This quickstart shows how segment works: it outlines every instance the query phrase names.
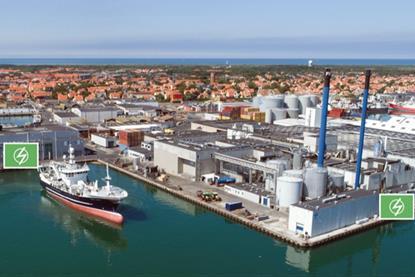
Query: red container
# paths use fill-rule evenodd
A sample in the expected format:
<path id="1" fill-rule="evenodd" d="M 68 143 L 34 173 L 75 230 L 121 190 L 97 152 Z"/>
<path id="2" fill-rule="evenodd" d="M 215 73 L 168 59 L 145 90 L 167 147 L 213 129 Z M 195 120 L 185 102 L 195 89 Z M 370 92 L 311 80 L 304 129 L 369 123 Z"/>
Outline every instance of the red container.
<path id="1" fill-rule="evenodd" d="M 132 146 L 136 146 L 140 145 L 143 140 L 144 135 L 141 131 L 137 130 L 123 130 L 119 132 L 119 143 L 122 144 L 126 145 L 130 147 Z"/>

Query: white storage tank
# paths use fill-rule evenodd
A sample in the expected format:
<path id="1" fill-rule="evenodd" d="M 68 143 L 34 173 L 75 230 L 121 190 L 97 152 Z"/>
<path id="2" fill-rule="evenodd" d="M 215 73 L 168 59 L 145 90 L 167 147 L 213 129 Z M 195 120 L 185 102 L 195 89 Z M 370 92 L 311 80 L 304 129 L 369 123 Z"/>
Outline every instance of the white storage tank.
<path id="1" fill-rule="evenodd" d="M 261 111 L 265 111 L 266 109 L 277 108 L 282 108 L 284 105 L 284 96 L 282 95 L 274 95 L 276 96 L 272 96 L 262 97 L 260 107 Z"/>
<path id="2" fill-rule="evenodd" d="M 303 179 L 304 177 L 304 171 L 301 169 L 290 169 L 292 170 L 287 170 L 283 172 L 283 176 L 293 177 Z"/>
<path id="3" fill-rule="evenodd" d="M 323 168 L 307 168 L 305 172 L 305 177 L 304 181 L 305 185 L 304 192 L 305 196 L 311 199 L 318 198 L 324 196 L 325 196 L 327 188 L 328 174 L 328 173 L 327 169 Z"/>
<path id="4" fill-rule="evenodd" d="M 340 191 L 344 190 L 345 186 L 345 181 L 344 183 L 345 178 L 344 174 L 336 173 L 330 173 L 330 178 L 335 189 L 340 190 Z"/>
<path id="5" fill-rule="evenodd" d="M 305 114 L 307 106 L 308 107 L 312 107 L 312 104 L 310 95 L 302 95 L 298 97 L 299 101 L 299 109 L 301 114 Z"/>
<path id="6" fill-rule="evenodd" d="M 284 103 L 285 103 L 288 109 L 298 109 L 299 107 L 299 101 L 297 96 L 293 94 L 289 95 L 286 95 L 284 99 Z"/>
<path id="7" fill-rule="evenodd" d="M 288 207 L 292 204 L 299 203 L 297 202 L 301 201 L 302 193 L 303 179 L 299 178 L 287 176 L 284 176 L 277 178 L 277 189 L 278 205 L 281 207 Z"/>
<path id="8" fill-rule="evenodd" d="M 288 118 L 294 118 L 294 119 L 298 118 L 299 114 L 299 109 L 287 109 Z"/>
<path id="9" fill-rule="evenodd" d="M 266 109 L 265 112 L 265 123 L 267 123 L 272 124 L 273 122 L 273 114 L 272 109 Z"/>
<path id="10" fill-rule="evenodd" d="M 264 97 L 261 96 L 257 96 L 253 98 L 252 103 L 254 107 L 258 107 L 260 106 L 262 102 L 262 98 Z"/>
<path id="11" fill-rule="evenodd" d="M 272 108 L 273 118 L 275 120 L 279 120 L 286 119 L 287 117 L 287 110 L 282 108 L 274 108 L 273 110 Z"/>
<path id="12" fill-rule="evenodd" d="M 320 100 L 318 96 L 313 94 L 311 95 L 310 96 L 310 100 L 312 104 L 311 108 L 312 107 L 316 107 L 318 103 L 319 105 L 320 101 Z"/>
<path id="13" fill-rule="evenodd" d="M 266 163 L 266 164 L 269 168 L 273 168 L 278 170 L 278 173 L 280 177 L 284 171 L 288 169 L 289 169 L 289 162 L 288 160 L 284 160 L 280 159 L 281 160 L 268 160 Z"/>

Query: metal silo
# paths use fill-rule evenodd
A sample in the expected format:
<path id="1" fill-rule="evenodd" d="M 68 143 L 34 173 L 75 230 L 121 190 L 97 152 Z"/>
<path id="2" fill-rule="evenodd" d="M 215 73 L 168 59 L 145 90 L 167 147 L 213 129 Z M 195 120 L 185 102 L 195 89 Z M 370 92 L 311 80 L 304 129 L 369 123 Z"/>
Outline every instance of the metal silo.
<path id="1" fill-rule="evenodd" d="M 286 95 L 284 99 L 284 103 L 285 103 L 288 109 L 298 109 L 299 107 L 299 101 L 297 96 L 293 94 L 289 95 Z"/>
<path id="2" fill-rule="evenodd" d="M 260 106 L 261 111 L 265 111 L 267 109 L 278 108 L 282 108 L 284 104 L 284 96 L 282 95 L 278 95 L 274 96 L 271 96 L 263 97 Z"/>
<path id="3" fill-rule="evenodd" d="M 336 173 L 332 173 L 329 175 L 333 186 L 336 191 L 343 191 L 345 188 L 345 184 L 344 180 L 345 176 L 342 174 Z"/>
<path id="4" fill-rule="evenodd" d="M 316 95 L 312 94 L 314 95 L 310 95 L 310 99 L 312 106 L 310 107 L 316 107 L 318 103 L 319 105 L 320 101 L 320 98 Z"/>
<path id="5" fill-rule="evenodd" d="M 274 118 L 273 114 L 272 109 L 266 109 L 265 112 L 265 123 L 267 123 L 272 124 L 273 122 L 273 118 Z"/>
<path id="6" fill-rule="evenodd" d="M 290 166 L 290 162 L 288 160 L 280 159 L 278 160 L 270 160 L 266 161 L 266 163 L 267 167 L 277 169 L 278 171 L 278 175 L 281 176 L 283 172 L 283 171 L 287 170 Z"/>
<path id="7" fill-rule="evenodd" d="M 277 179 L 277 192 L 278 202 L 280 207 L 289 207 L 289 205 L 297 203 L 301 200 L 302 194 L 303 179 L 287 176 L 283 176 L 278 178 Z"/>
<path id="8" fill-rule="evenodd" d="M 310 95 L 302 95 L 298 97 L 299 102 L 299 106 L 300 112 L 301 114 L 305 114 L 307 106 L 308 107 L 312 107 L 312 104 Z"/>
<path id="9" fill-rule="evenodd" d="M 260 106 L 262 102 L 262 98 L 264 97 L 260 96 L 255 96 L 257 97 L 254 97 L 252 101 L 252 105 L 255 107 L 260 107 Z"/>
<path id="10" fill-rule="evenodd" d="M 299 109 L 294 109 L 294 108 L 292 109 L 287 109 L 288 118 L 294 118 L 294 119 L 298 118 L 299 114 Z"/>
<path id="11" fill-rule="evenodd" d="M 283 176 L 293 177 L 302 179 L 303 181 L 304 177 L 304 171 L 301 169 L 294 169 L 290 170 L 287 170 L 283 172 Z"/>
<path id="12" fill-rule="evenodd" d="M 275 120 L 279 120 L 288 118 L 287 117 L 287 110 L 285 109 L 278 108 L 274 108 L 273 110 L 272 108 L 273 118 Z"/>
<path id="13" fill-rule="evenodd" d="M 307 168 L 305 172 L 305 187 L 304 192 L 306 197 L 308 197 L 312 199 L 317 198 L 324 196 L 325 196 L 327 188 L 328 173 L 327 169 L 323 168 Z"/>

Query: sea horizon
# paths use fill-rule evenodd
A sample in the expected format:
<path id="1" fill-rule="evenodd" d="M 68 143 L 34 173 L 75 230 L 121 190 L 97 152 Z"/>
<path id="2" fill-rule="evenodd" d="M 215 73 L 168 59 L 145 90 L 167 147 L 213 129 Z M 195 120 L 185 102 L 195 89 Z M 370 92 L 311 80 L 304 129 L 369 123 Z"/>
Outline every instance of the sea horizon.
<path id="1" fill-rule="evenodd" d="M 415 59 L 386 58 L 380 59 L 364 59 L 354 58 L 346 59 L 324 58 L 320 59 L 292 58 L 207 58 L 0 58 L 0 66 L 4 66 L 11 65 L 15 66 L 46 65 L 108 65 L 198 65 L 202 66 L 241 65 L 302 65 L 307 66 L 310 59 L 314 66 L 324 66 L 328 65 L 341 66 L 411 66 L 415 65 Z"/>

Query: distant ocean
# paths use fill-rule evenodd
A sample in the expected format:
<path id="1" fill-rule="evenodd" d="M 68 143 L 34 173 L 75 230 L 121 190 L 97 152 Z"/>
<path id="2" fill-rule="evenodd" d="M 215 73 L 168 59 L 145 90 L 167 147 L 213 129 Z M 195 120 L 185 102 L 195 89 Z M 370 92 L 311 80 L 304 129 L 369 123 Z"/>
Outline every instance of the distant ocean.
<path id="1" fill-rule="evenodd" d="M 38 58 L 0 58 L 0 65 L 307 65 L 309 60 L 310 59 L 221 59 L 180 59 L 174 58 L 170 59 L 160 58 L 149 59 L 139 58 L 138 59 L 132 58 Z M 402 66 L 415 65 L 415 59 L 313 59 L 313 65 L 344 65 L 371 66 L 393 65 Z"/>

